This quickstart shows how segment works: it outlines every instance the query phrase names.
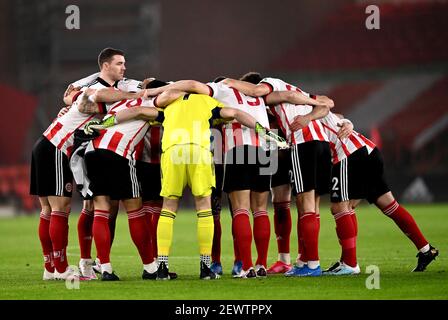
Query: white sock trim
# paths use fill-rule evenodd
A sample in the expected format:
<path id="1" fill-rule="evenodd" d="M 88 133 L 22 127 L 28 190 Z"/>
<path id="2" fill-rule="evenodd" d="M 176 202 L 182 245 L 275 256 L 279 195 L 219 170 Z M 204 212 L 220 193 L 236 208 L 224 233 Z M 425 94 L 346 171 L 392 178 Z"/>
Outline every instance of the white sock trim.
<path id="1" fill-rule="evenodd" d="M 291 258 L 290 253 L 279 253 L 278 256 L 278 260 L 283 262 L 287 264 L 291 264 Z"/>
<path id="2" fill-rule="evenodd" d="M 144 264 L 143 266 L 144 270 L 145 270 L 149 273 L 155 273 L 157 271 L 158 265 L 157 267 L 157 262 L 155 261 L 151 262 L 153 263 L 148 264 Z"/>
<path id="3" fill-rule="evenodd" d="M 320 266 L 320 261 L 318 260 L 314 261 L 308 261 L 307 263 L 309 268 L 311 269 L 315 269 Z"/>
<path id="4" fill-rule="evenodd" d="M 101 264 L 101 271 L 104 272 L 106 271 L 107 272 L 110 274 L 112 274 L 112 268 L 111 263 L 103 263 L 105 264 Z"/>

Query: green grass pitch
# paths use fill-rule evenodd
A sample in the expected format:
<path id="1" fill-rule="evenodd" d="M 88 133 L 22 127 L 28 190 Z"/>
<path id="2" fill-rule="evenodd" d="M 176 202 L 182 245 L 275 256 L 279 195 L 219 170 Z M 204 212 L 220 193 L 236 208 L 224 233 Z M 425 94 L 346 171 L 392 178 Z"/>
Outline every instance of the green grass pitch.
<path id="1" fill-rule="evenodd" d="M 230 218 L 227 209 L 222 210 L 222 259 L 225 275 L 217 281 L 199 281 L 199 263 L 196 233 L 196 217 L 194 212 L 181 208 L 174 225 L 174 236 L 169 269 L 178 273 L 179 279 L 172 281 L 141 281 L 142 267 L 136 250 L 130 238 L 125 214 L 120 213 L 117 224 L 117 231 L 111 257 L 114 268 L 121 278 L 120 282 L 108 283 L 97 281 L 81 282 L 79 290 L 68 290 L 64 282 L 42 281 L 43 264 L 37 232 L 38 216 L 0 219 L 0 299 L 60 299 L 64 300 L 79 299 L 132 299 L 171 300 L 186 299 L 190 300 L 261 299 L 283 300 L 336 299 L 448 299 L 448 205 L 407 205 L 408 209 L 413 215 L 428 240 L 440 250 L 440 256 L 422 273 L 410 273 L 416 263 L 416 249 L 392 221 L 372 206 L 362 206 L 357 211 L 359 224 L 358 257 L 363 274 L 357 276 L 304 278 L 287 278 L 281 275 L 271 276 L 265 279 L 231 279 L 230 272 L 233 261 L 233 248 L 231 240 Z M 321 263 L 324 268 L 338 259 L 340 252 L 335 232 L 335 225 L 327 206 L 323 206 L 321 213 L 320 251 Z M 79 254 L 76 231 L 77 214 L 70 216 L 69 264 L 78 264 Z M 380 289 L 366 289 L 366 281 L 370 274 L 365 273 L 368 265 L 377 265 L 380 271 Z M 295 228 L 297 215 L 294 211 L 291 247 L 293 260 L 297 251 L 297 238 Z M 276 241 L 272 226 L 269 254 L 269 264 L 276 259 Z M 253 257 L 257 256 L 253 243 Z M 271 223 L 273 210 L 270 210 Z"/>

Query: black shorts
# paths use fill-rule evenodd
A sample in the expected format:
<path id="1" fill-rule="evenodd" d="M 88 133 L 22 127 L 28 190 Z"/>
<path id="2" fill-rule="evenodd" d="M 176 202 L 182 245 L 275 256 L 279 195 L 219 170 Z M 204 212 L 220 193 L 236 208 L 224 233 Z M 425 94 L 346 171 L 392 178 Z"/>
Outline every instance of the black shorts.
<path id="1" fill-rule="evenodd" d="M 379 197 L 390 191 L 390 189 L 385 179 L 384 168 L 384 163 L 383 158 L 380 151 L 376 148 L 368 155 L 367 160 L 366 172 L 368 173 L 367 198 L 369 203 L 375 203 Z"/>
<path id="2" fill-rule="evenodd" d="M 31 169 L 30 190 L 30 194 L 42 197 L 51 196 L 58 196 L 71 197 L 73 188 L 73 177 L 71 172 L 67 155 L 55 147 L 48 139 L 43 136 L 41 136 L 33 147 L 32 154 Z"/>
<path id="3" fill-rule="evenodd" d="M 90 188 L 93 192 L 93 196 L 108 196 L 114 200 L 123 200 L 141 197 L 141 187 L 138 180 L 135 162 L 119 155 L 111 151 L 103 149 L 96 149 L 96 150 L 85 153 L 85 159 L 87 171 L 87 174 L 90 180 Z"/>
<path id="4" fill-rule="evenodd" d="M 164 199 L 160 196 L 161 188 L 161 168 L 160 164 L 154 163 L 149 163 L 141 161 L 137 161 L 136 168 L 137 166 L 137 175 L 141 185 L 142 197 L 142 201 L 158 201 Z"/>
<path id="5" fill-rule="evenodd" d="M 271 188 L 287 184 L 291 184 L 291 177 L 292 173 L 291 164 L 291 152 L 287 148 L 282 150 L 278 150 L 278 166 L 277 170 L 273 174 L 271 180 Z"/>
<path id="6" fill-rule="evenodd" d="M 212 210 L 213 215 L 219 215 L 221 211 L 221 207 L 222 189 L 223 185 L 224 165 L 222 164 L 215 164 L 215 170 L 216 186 L 212 188 L 211 200 Z"/>
<path id="7" fill-rule="evenodd" d="M 270 180 L 271 176 L 270 165 L 270 160 L 269 153 L 258 147 L 246 146 L 235 147 L 228 151 L 225 156 L 224 175 L 223 190 L 228 193 L 235 191 L 245 190 L 249 190 L 257 192 L 265 192 L 270 190 Z"/>
<path id="8" fill-rule="evenodd" d="M 368 152 L 366 147 L 362 147 L 353 153 L 339 162 L 333 165 L 332 171 L 331 190 L 331 202 L 334 203 L 357 199 L 364 199 L 367 195 L 367 180 L 366 173 Z"/>
<path id="9" fill-rule="evenodd" d="M 315 190 L 317 195 L 322 195 L 328 193 L 330 189 L 331 173 L 331 167 L 332 167 L 330 146 L 328 142 L 318 141 L 312 141 L 295 145 L 291 149 L 292 175 L 292 189 L 294 195 L 308 191 Z"/>

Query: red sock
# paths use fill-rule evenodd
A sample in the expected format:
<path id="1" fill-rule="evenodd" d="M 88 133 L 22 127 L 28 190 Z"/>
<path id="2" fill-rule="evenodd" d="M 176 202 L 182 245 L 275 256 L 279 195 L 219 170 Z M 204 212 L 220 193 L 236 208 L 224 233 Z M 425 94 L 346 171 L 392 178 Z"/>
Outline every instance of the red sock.
<path id="1" fill-rule="evenodd" d="M 52 211 L 51 216 L 49 228 L 49 236 L 50 234 L 53 250 L 53 256 L 55 269 L 60 273 L 65 272 L 68 265 L 66 254 L 66 250 L 68 238 L 68 233 L 69 229 L 68 222 L 68 218 L 69 214 L 64 212 Z"/>
<path id="2" fill-rule="evenodd" d="M 111 245 L 109 223 L 109 215 L 110 215 L 109 211 L 101 210 L 94 210 L 93 235 L 97 252 L 97 255 L 102 264 L 110 263 L 110 251 Z"/>
<path id="3" fill-rule="evenodd" d="M 303 235 L 303 222 L 302 224 L 300 217 L 297 222 L 297 226 L 298 242 L 298 253 L 300 261 L 305 262 L 309 261 L 307 260 L 305 247 Z"/>
<path id="4" fill-rule="evenodd" d="M 290 236 L 292 228 L 292 223 L 290 209 L 290 202 L 278 202 L 273 204 L 274 206 L 274 228 L 276 236 L 278 249 L 278 253 L 290 253 Z"/>
<path id="5" fill-rule="evenodd" d="M 357 237 L 358 233 L 358 226 L 357 219 L 355 211 L 355 209 L 353 209 L 349 212 L 351 213 L 350 216 L 352 220 L 353 225 L 355 230 L 355 237 Z"/>
<path id="6" fill-rule="evenodd" d="M 341 261 L 352 267 L 356 267 L 357 263 L 356 252 L 356 235 L 350 210 L 345 212 L 335 213 L 333 214 L 336 224 L 336 231 L 340 244 L 342 248 Z"/>
<path id="7" fill-rule="evenodd" d="M 50 223 L 51 215 L 40 212 L 40 220 L 38 230 L 39 238 L 41 243 L 44 259 L 44 265 L 46 270 L 52 273 L 54 272 L 53 254 L 52 256 L 53 249 L 50 234 Z"/>
<path id="8" fill-rule="evenodd" d="M 154 231 L 154 235 L 152 235 L 153 251 L 153 252 L 156 258 L 157 256 L 157 230 L 158 222 L 160 217 L 160 213 L 162 208 L 159 204 L 159 206 L 156 207 L 156 206 L 153 207 L 152 216 L 152 227 Z"/>
<path id="9" fill-rule="evenodd" d="M 221 254 L 221 240 L 222 230 L 220 220 L 220 214 L 216 214 L 218 215 L 213 215 L 214 223 L 214 232 L 212 248 L 212 261 L 215 262 L 219 263 L 222 261 L 220 260 Z"/>
<path id="10" fill-rule="evenodd" d="M 425 238 L 421 232 L 414 219 L 411 215 L 405 208 L 398 204 L 398 202 L 394 200 L 394 201 L 383 209 L 383 213 L 393 220 L 407 237 L 412 241 L 418 250 L 419 250 L 428 244 L 428 242 Z"/>
<path id="11" fill-rule="evenodd" d="M 143 208 L 139 208 L 141 209 L 133 210 L 128 212 L 128 220 L 131 237 L 133 241 L 139 252 L 139 254 L 142 260 L 143 264 L 148 264 L 154 262 L 154 256 L 152 251 L 151 240 L 146 214 Z"/>
<path id="12" fill-rule="evenodd" d="M 234 262 L 239 261 L 241 261 L 241 255 L 239 253 L 237 239 L 235 235 L 235 227 L 232 221 L 232 236 L 233 240 L 234 256 Z"/>
<path id="13" fill-rule="evenodd" d="M 315 212 L 306 212 L 300 217 L 300 221 L 301 229 L 303 236 L 303 243 L 305 248 L 306 256 L 307 261 L 319 261 L 318 248 L 319 227 L 319 223 Z"/>
<path id="14" fill-rule="evenodd" d="M 115 235 L 116 221 L 118 214 L 119 213 L 114 213 L 116 214 L 109 214 L 108 223 L 110 239 L 110 247 L 112 247 Z"/>
<path id="15" fill-rule="evenodd" d="M 252 232 L 250 223 L 249 214 L 248 210 L 244 209 L 236 209 L 233 213 L 232 226 L 234 229 L 234 235 L 236 239 L 238 250 L 242 264 L 243 270 L 247 270 L 253 266 L 252 261 L 251 251 L 252 237 Z"/>
<path id="16" fill-rule="evenodd" d="M 316 213 L 316 217 L 318 224 L 318 228 L 320 231 L 320 213 Z"/>
<path id="17" fill-rule="evenodd" d="M 265 267 L 267 266 L 267 259 L 270 237 L 270 223 L 268 213 L 265 211 L 258 211 L 254 213 L 254 218 L 253 233 L 256 247 L 258 256 L 257 257 L 256 265 L 261 265 Z"/>
<path id="18" fill-rule="evenodd" d="M 162 204 L 158 201 L 144 201 L 143 204 L 143 208 L 146 213 L 146 222 L 148 225 L 150 233 L 149 235 L 151 239 L 151 246 L 154 257 L 157 257 L 157 224 L 159 221 L 160 216 L 160 212 L 162 209 Z"/>
<path id="19" fill-rule="evenodd" d="M 93 221 L 94 217 L 92 212 L 85 209 L 82 209 L 81 213 L 79 217 L 77 229 L 78 229 L 78 238 L 80 249 L 80 255 L 82 259 L 91 259 L 91 255 L 92 233 Z"/>
<path id="20" fill-rule="evenodd" d="M 153 215 L 157 213 L 160 216 L 161 207 L 160 204 L 152 201 L 145 201 L 143 204 L 143 211 L 144 209 L 148 228 L 149 228 L 149 233 L 150 239 L 151 251 L 153 255 L 153 258 L 157 258 L 157 225 L 153 225 Z"/>

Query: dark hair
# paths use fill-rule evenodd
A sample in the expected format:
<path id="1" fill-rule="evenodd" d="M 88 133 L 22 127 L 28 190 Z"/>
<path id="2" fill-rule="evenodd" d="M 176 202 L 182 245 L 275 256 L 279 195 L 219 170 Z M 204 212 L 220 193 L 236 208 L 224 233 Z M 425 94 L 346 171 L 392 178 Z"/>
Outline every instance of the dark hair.
<path id="1" fill-rule="evenodd" d="M 146 85 L 146 89 L 156 88 L 164 86 L 168 84 L 169 83 L 159 80 L 155 79 L 153 80 Z"/>
<path id="2" fill-rule="evenodd" d="M 100 70 L 102 67 L 103 63 L 109 62 L 112 60 L 113 56 L 117 55 L 124 56 L 124 52 L 120 50 L 108 47 L 108 48 L 103 49 L 100 53 L 98 57 L 98 63 Z"/>
<path id="3" fill-rule="evenodd" d="M 249 73 L 244 74 L 239 80 L 248 82 L 254 84 L 258 84 L 262 79 L 261 74 L 256 72 L 247 72 Z"/>
<path id="4" fill-rule="evenodd" d="M 214 83 L 218 83 L 224 80 L 225 79 L 227 78 L 223 76 L 220 76 L 216 77 L 213 81 Z"/>

